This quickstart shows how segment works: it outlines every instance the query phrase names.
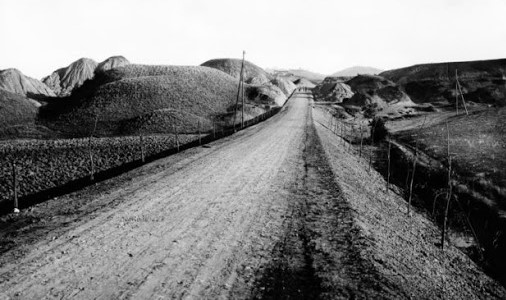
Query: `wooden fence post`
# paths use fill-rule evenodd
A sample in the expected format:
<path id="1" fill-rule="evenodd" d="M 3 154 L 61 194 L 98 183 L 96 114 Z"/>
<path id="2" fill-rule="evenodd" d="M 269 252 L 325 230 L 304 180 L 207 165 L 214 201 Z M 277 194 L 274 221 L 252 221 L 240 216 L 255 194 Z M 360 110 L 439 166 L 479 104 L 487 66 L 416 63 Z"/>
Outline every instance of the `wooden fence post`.
<path id="1" fill-rule="evenodd" d="M 140 141 L 141 158 L 142 163 L 146 162 L 145 161 L 145 156 L 144 141 L 142 133 L 141 133 L 139 137 Z"/>
<path id="2" fill-rule="evenodd" d="M 90 172 L 90 180 L 93 181 L 94 181 L 94 177 L 95 169 L 94 162 L 93 153 L 90 149 L 90 154 L 89 152 L 90 158 L 91 169 Z"/>
<path id="3" fill-rule="evenodd" d="M 360 145 L 359 156 L 361 159 L 363 144 L 363 138 L 362 123 L 360 123 Z"/>
<path id="4" fill-rule="evenodd" d="M 198 120 L 198 124 L 197 125 L 198 129 L 198 133 L 199 145 L 203 144 L 201 142 L 201 135 L 200 124 L 200 120 Z"/>
<path id="5" fill-rule="evenodd" d="M 12 181 L 13 187 L 13 192 L 14 212 L 19 212 L 18 197 L 18 185 L 17 170 L 16 165 L 13 161 L 12 166 L 12 177 L 13 183 Z"/>
<path id="6" fill-rule="evenodd" d="M 391 158 L 390 154 L 391 148 L 391 142 L 389 138 L 388 140 L 388 156 L 387 154 L 388 159 L 387 176 L 387 185 L 386 190 L 387 194 L 389 193 L 390 179 L 390 174 Z"/>
<path id="7" fill-rule="evenodd" d="M 92 142 L 92 138 L 90 135 L 89 142 L 89 149 L 90 167 L 90 180 L 93 181 L 94 181 L 95 166 L 94 161 L 93 153 Z"/>
<path id="8" fill-rule="evenodd" d="M 344 134 L 342 136 L 344 148 L 345 152 L 347 150 L 345 137 L 347 134 L 347 130 L 346 123 L 343 122 L 342 125 L 344 129 L 343 133 L 344 131 Z"/>
<path id="9" fill-rule="evenodd" d="M 412 198 L 413 186 L 416 168 L 417 158 L 417 152 L 416 154 L 417 149 L 415 149 L 415 155 L 413 160 L 413 164 L 411 180 L 410 182 L 409 193 L 408 206 L 407 213 L 409 217 L 411 214 L 410 207 L 411 209 Z"/>
<path id="10" fill-rule="evenodd" d="M 371 170 L 372 164 L 373 148 L 371 145 L 371 149 L 369 155 L 370 153 L 369 160 L 369 173 Z"/>
<path id="11" fill-rule="evenodd" d="M 458 84 L 456 81 L 455 89 L 455 93 L 456 103 L 455 101 L 456 107 L 456 112 L 457 116 L 459 114 L 458 107 L 458 92 L 459 94 L 458 88 Z"/>
<path id="12" fill-rule="evenodd" d="M 413 164 L 411 180 L 410 185 L 409 195 L 408 206 L 408 215 L 410 215 L 410 211 L 412 198 L 412 194 L 414 178 L 416 173 L 416 168 L 418 152 L 418 138 L 415 144 Z M 428 116 L 425 116 L 422 124 L 418 130 L 418 134 L 420 134 L 423 128 L 426 121 L 426 117 Z"/>
<path id="13" fill-rule="evenodd" d="M 342 143 L 341 143 L 344 147 L 344 139 L 343 128 L 343 124 L 344 123 L 340 122 L 341 131 L 341 135 Z"/>
<path id="14" fill-rule="evenodd" d="M 448 190 L 446 207 L 445 211 L 441 241 L 441 245 L 442 249 L 444 248 L 444 244 L 445 236 L 447 229 L 447 220 L 449 209 L 450 203 L 452 196 L 451 172 L 452 170 L 451 162 L 450 147 L 450 134 L 448 126 L 448 122 L 446 122 L 447 136 L 447 148 L 448 170 Z"/>
<path id="15" fill-rule="evenodd" d="M 175 124 L 173 126 L 173 130 L 175 135 L 176 145 L 177 151 L 178 153 L 180 149 L 179 145 L 179 141 L 177 128 Z"/>

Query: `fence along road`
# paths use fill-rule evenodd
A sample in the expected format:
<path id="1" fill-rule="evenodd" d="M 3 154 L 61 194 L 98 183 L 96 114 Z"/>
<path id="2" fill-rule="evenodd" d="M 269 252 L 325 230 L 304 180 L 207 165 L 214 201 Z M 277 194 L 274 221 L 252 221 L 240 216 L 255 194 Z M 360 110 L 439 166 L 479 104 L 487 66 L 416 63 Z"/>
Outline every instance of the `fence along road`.
<path id="1" fill-rule="evenodd" d="M 261 269 L 271 263 L 271 254 L 276 244 L 284 239 L 286 219 L 293 215 L 293 200 L 304 172 L 303 151 L 309 112 L 309 96 L 302 92 L 293 97 L 280 113 L 267 121 L 240 132 L 233 136 L 210 144 L 211 148 L 200 149 L 199 153 L 181 160 L 178 164 L 165 169 L 156 169 L 155 173 L 140 175 L 132 181 L 125 182 L 95 200 L 106 202 L 122 198 L 118 206 L 84 222 L 78 222 L 56 240 L 46 238 L 35 244 L 27 254 L 21 258 L 0 267 L 0 291 L 4 296 L 31 299 L 48 297 L 71 298 L 120 298 L 195 297 L 244 296 L 253 292 Z"/>

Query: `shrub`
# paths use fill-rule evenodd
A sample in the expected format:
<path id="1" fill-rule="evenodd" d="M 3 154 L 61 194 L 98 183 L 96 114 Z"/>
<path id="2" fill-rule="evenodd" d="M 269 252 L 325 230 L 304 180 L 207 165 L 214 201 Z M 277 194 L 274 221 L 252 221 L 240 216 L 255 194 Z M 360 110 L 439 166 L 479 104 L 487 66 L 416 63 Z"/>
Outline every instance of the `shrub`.
<path id="1" fill-rule="evenodd" d="M 388 131 L 385 125 L 385 123 L 384 119 L 379 117 L 375 117 L 370 123 L 371 129 L 371 141 L 372 143 L 376 143 L 380 141 L 385 139 L 388 134 Z"/>

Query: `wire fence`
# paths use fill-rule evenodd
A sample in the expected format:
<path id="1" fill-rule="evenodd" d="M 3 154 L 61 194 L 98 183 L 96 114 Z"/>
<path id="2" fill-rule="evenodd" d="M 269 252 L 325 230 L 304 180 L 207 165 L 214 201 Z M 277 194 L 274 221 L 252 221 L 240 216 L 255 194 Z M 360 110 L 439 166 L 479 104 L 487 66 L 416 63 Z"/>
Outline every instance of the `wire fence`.
<path id="1" fill-rule="evenodd" d="M 319 123 L 340 138 L 343 149 L 354 156 L 369 171 L 373 168 L 379 172 L 385 180 L 385 193 L 394 193 L 403 197 L 406 201 L 406 217 L 409 218 L 413 207 L 423 211 L 441 227 L 441 239 L 439 245 L 443 249 L 451 227 L 455 234 L 462 232 L 468 236 L 472 236 L 476 244 L 466 250 L 473 260 L 482 263 L 487 260 L 487 264 L 494 263 L 493 269 L 503 273 L 506 269 L 506 260 L 504 253 L 506 242 L 506 224 L 497 216 L 497 211 L 490 207 L 473 191 L 463 187 L 452 165 L 452 154 L 450 147 L 450 133 L 448 128 L 446 134 L 446 159 L 435 159 L 418 150 L 416 146 L 412 147 L 399 142 L 387 135 L 385 139 L 374 141 L 375 123 L 371 122 L 366 124 L 355 121 L 346 121 L 335 116 L 329 111 L 325 111 L 325 124 Z"/>

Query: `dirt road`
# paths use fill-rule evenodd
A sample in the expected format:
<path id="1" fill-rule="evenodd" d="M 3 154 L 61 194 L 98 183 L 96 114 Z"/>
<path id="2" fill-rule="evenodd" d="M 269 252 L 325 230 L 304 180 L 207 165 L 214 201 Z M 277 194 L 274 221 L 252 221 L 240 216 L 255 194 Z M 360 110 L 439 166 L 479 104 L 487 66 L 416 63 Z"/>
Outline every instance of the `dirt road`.
<path id="1" fill-rule="evenodd" d="M 413 272 L 422 273 L 437 260 L 416 263 L 429 248 L 437 252 L 435 245 L 420 242 L 412 247 L 414 255 L 412 260 L 404 255 L 403 261 L 390 254 L 406 247 L 388 235 L 404 222 L 385 231 L 382 219 L 405 219 L 401 207 L 402 198 L 391 202 L 388 197 L 373 198 L 382 191 L 374 185 L 368 186 L 366 195 L 360 195 L 361 188 L 350 192 L 360 177 L 364 186 L 376 173 L 367 173 L 357 160 L 337 147 L 342 143 L 333 141 L 336 137 L 315 126 L 312 117 L 311 96 L 299 92 L 290 100 L 279 114 L 264 122 L 205 147 L 197 148 L 154 162 L 120 176 L 58 199 L 54 199 L 19 214 L 0 219 L 0 299 L 107 299 L 236 298 L 289 299 L 407 298 L 420 296 L 420 289 L 433 298 L 451 298 L 445 293 L 431 291 L 440 281 L 438 276 L 422 276 L 420 280 L 405 281 L 382 273 L 386 265 L 393 265 L 388 273 L 404 272 L 401 278 L 411 278 Z M 454 290 L 459 291 L 460 286 L 468 287 L 467 298 L 490 298 L 493 291 L 504 292 L 473 266 L 472 274 L 457 282 Z M 396 242 L 381 254 L 373 249 L 391 241 Z M 373 215 L 366 208 L 377 204 L 384 201 Z M 446 260 L 452 263 L 457 256 L 467 264 L 460 253 Z M 406 271 L 393 263 L 414 266 Z M 350 176 L 350 168 L 361 172 Z M 438 231 L 431 227 L 431 235 Z M 323 144 L 319 136 L 326 139 Z"/>
<path id="2" fill-rule="evenodd" d="M 281 113 L 268 121 L 211 145 L 167 168 L 157 169 L 156 173 L 139 176 L 115 187 L 97 201 L 119 203 L 115 208 L 101 213 L 70 228 L 60 236 L 38 241 L 22 259 L 3 264 L 0 270 L 0 291 L 4 296 L 23 299 L 40 299 L 44 297 L 89 299 L 94 298 L 160 298 L 237 296 L 242 298 L 262 294 L 262 289 L 255 289 L 256 281 L 263 268 L 273 263 L 271 253 L 280 240 L 285 239 L 286 218 L 292 218 L 297 192 L 304 174 L 303 153 L 309 107 L 307 98 L 300 96 L 292 99 Z M 302 270 L 307 267 L 302 253 Z"/>

